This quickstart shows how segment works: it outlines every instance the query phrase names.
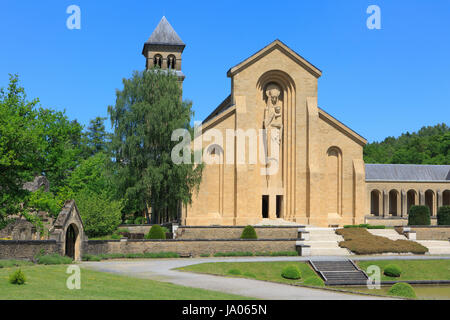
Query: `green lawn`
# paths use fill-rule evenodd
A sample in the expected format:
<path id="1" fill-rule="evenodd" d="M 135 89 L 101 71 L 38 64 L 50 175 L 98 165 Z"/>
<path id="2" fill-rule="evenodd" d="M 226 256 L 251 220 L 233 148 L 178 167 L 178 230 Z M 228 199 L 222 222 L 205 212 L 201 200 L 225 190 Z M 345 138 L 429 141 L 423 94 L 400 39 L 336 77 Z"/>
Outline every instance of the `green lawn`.
<path id="1" fill-rule="evenodd" d="M 27 280 L 26 284 L 22 285 L 15 285 L 8 283 L 9 275 L 19 268 L 15 267 L 8 267 L 0 268 L 0 300 L 11 299 L 51 299 L 64 300 L 87 299 L 121 299 L 178 300 L 205 299 L 206 300 L 228 300 L 247 299 L 249 298 L 224 293 L 180 286 L 168 283 L 150 280 L 133 278 L 95 271 L 81 268 L 81 290 L 69 290 L 66 286 L 66 282 L 69 275 L 65 273 L 67 266 L 63 265 L 56 265 L 50 266 L 36 265 L 34 266 L 20 266 L 21 270 L 25 273 Z"/>
<path id="2" fill-rule="evenodd" d="M 428 300 L 450 300 L 450 285 L 442 285 L 437 286 L 431 285 L 413 285 L 413 288 L 417 296 L 417 299 Z M 358 292 L 379 295 L 389 296 L 388 292 L 391 286 L 382 286 L 381 289 L 369 289 L 366 287 L 338 287 L 337 289 L 354 292 Z"/>
<path id="3" fill-rule="evenodd" d="M 220 275 L 224 276 L 241 277 L 252 279 L 292 284 L 302 284 L 303 280 L 311 277 L 320 278 L 308 264 L 303 262 L 226 262 L 218 262 L 216 263 L 205 263 L 178 268 L 177 270 L 201 273 Z M 298 280 L 291 280 L 281 277 L 282 268 L 289 265 L 294 265 L 298 266 L 302 274 L 302 278 Z M 229 274 L 229 271 L 235 269 L 240 271 L 241 275 L 233 275 Z"/>
<path id="4" fill-rule="evenodd" d="M 394 264 L 400 267 L 402 270 L 401 276 L 396 278 L 388 277 L 382 274 L 382 281 L 402 280 L 450 280 L 450 260 L 379 260 L 375 261 L 359 261 L 355 262 L 360 266 L 360 268 L 366 271 L 369 265 L 377 265 L 381 268 L 381 272 L 383 273 L 384 267 L 390 264 Z"/>

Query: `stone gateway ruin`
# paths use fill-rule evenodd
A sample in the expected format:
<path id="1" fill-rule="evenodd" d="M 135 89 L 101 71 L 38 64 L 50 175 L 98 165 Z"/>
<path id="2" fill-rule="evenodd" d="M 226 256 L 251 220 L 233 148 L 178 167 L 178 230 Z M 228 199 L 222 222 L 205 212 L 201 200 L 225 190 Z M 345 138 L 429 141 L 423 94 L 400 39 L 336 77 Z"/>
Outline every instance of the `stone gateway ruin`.
<path id="1" fill-rule="evenodd" d="M 0 231 L 0 238 L 8 240 L 0 240 L 0 259 L 8 259 L 12 258 L 19 259 L 32 259 L 37 255 L 42 253 L 47 254 L 57 253 L 63 256 L 68 256 L 78 261 L 81 260 L 83 251 L 83 242 L 87 240 L 84 231 L 84 227 L 81 217 L 74 200 L 71 200 L 66 202 L 56 220 L 52 221 L 47 230 L 41 235 L 33 224 L 23 219 L 19 218 Z"/>

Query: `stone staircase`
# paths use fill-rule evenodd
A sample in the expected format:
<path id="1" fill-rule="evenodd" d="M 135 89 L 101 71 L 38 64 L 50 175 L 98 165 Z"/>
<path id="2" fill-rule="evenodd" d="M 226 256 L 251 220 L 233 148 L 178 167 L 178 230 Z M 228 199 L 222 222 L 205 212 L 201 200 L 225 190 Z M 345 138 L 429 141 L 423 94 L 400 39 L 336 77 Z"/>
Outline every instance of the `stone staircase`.
<path id="1" fill-rule="evenodd" d="M 392 240 L 408 240 L 407 237 L 402 234 L 399 234 L 396 230 L 392 229 L 367 229 L 369 233 L 374 234 L 372 235 L 380 236 L 388 238 Z"/>
<path id="2" fill-rule="evenodd" d="M 434 240 L 411 240 L 415 241 L 428 248 L 429 250 L 428 254 L 435 255 L 439 255 L 450 254 L 450 241 Z M 407 237 L 399 233 L 393 229 L 368 229 L 369 232 L 375 235 L 380 236 L 386 237 L 392 240 L 408 240 Z"/>
<path id="3" fill-rule="evenodd" d="M 322 278 L 325 282 L 326 285 L 366 285 L 368 277 L 366 273 L 357 267 L 352 260 L 348 259 L 349 260 L 320 261 L 322 260 L 310 260 L 309 262 L 313 268 Z"/>
<path id="4" fill-rule="evenodd" d="M 345 256 L 352 255 L 350 251 L 344 248 L 339 247 L 338 243 L 343 240 L 342 236 L 337 235 L 334 228 L 303 227 L 303 230 L 309 233 L 309 238 L 301 241 L 302 244 L 310 246 L 310 256 Z"/>
<path id="5" fill-rule="evenodd" d="M 449 241 L 437 240 L 419 240 L 415 241 L 417 242 L 424 246 L 428 248 L 429 250 L 428 254 L 435 255 L 442 255 L 446 254 L 446 255 L 450 254 L 450 243 Z"/>

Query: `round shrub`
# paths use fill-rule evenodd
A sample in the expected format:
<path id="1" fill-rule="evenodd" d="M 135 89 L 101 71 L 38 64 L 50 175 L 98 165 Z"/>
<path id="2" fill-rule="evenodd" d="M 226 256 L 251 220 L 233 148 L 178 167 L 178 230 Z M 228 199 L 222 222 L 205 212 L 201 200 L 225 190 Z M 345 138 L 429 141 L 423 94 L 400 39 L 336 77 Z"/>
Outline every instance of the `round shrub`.
<path id="1" fill-rule="evenodd" d="M 437 221 L 438 225 L 450 225 L 450 206 L 443 206 L 438 209 L 437 217 Z"/>
<path id="2" fill-rule="evenodd" d="M 408 221 L 408 225 L 429 225 L 431 224 L 430 215 L 430 211 L 428 207 L 426 206 L 411 206 L 410 210 L 409 211 Z"/>
<path id="3" fill-rule="evenodd" d="M 161 226 L 157 225 L 153 225 L 155 226 L 152 226 L 149 232 L 145 237 L 147 239 L 166 239 L 166 235 L 164 231 Z"/>
<path id="4" fill-rule="evenodd" d="M 241 236 L 241 239 L 257 239 L 257 235 L 255 230 L 253 226 L 247 225 L 244 229 Z"/>
<path id="5" fill-rule="evenodd" d="M 301 273 L 298 267 L 293 265 L 292 266 L 288 266 L 284 268 L 283 269 L 281 275 L 283 278 L 296 280 L 301 278 Z"/>
<path id="6" fill-rule="evenodd" d="M 10 283 L 13 284 L 21 285 L 25 283 L 26 281 L 26 277 L 24 273 L 19 269 L 10 275 L 9 280 Z"/>
<path id="7" fill-rule="evenodd" d="M 391 277 L 400 277 L 402 271 L 400 267 L 394 264 L 390 264 L 384 268 L 384 275 Z"/>
<path id="8" fill-rule="evenodd" d="M 410 298 L 416 298 L 416 296 L 415 292 L 413 288 L 410 284 L 406 283 L 396 283 L 389 289 L 388 294 L 395 296 Z"/>
<path id="9" fill-rule="evenodd" d="M 230 269 L 229 271 L 228 269 L 228 274 L 233 275 L 240 275 L 241 273 L 241 271 L 237 269 Z"/>
<path id="10" fill-rule="evenodd" d="M 317 277 L 310 277 L 306 279 L 305 279 L 303 283 L 304 285 L 313 286 L 321 287 L 325 286 L 325 284 L 323 280 Z"/>

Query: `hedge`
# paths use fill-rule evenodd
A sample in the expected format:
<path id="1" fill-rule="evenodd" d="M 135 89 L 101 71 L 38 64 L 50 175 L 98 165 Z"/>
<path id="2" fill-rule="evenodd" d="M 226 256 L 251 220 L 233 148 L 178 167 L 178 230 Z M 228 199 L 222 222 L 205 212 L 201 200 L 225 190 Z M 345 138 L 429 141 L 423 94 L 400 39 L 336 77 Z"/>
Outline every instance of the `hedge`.
<path id="1" fill-rule="evenodd" d="M 437 215 L 437 221 L 438 225 L 450 225 L 450 206 L 443 206 L 439 208 Z"/>
<path id="2" fill-rule="evenodd" d="M 409 211 L 408 221 L 408 225 L 430 225 L 431 223 L 430 215 L 430 211 L 428 207 L 426 206 L 418 206 L 412 205 Z"/>

